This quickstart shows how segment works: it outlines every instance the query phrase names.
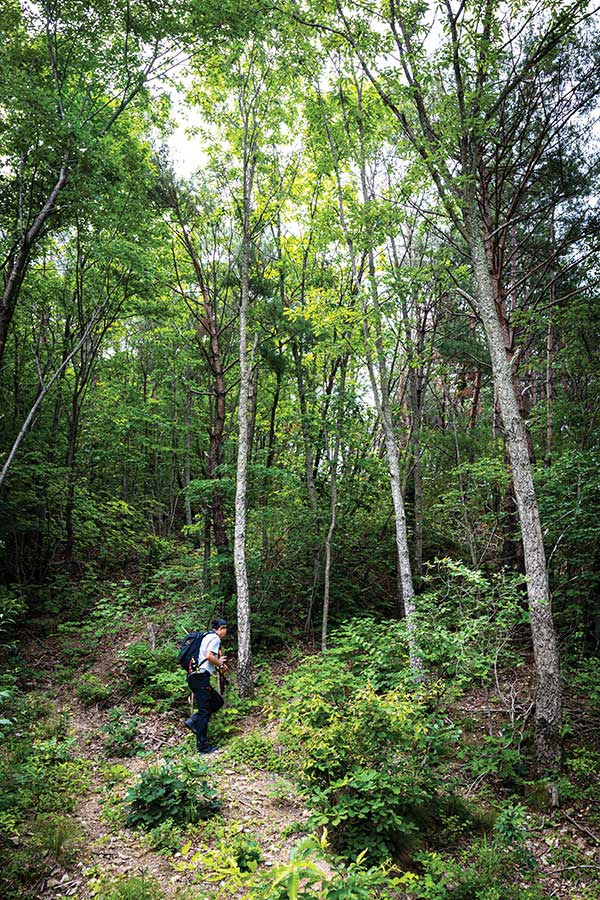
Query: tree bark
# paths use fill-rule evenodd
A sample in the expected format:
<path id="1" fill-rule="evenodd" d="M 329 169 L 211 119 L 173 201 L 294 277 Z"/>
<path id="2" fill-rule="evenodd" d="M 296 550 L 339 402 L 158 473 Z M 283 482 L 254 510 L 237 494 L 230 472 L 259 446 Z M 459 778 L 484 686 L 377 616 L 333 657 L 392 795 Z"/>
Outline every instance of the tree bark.
<path id="1" fill-rule="evenodd" d="M 247 317 L 249 302 L 249 272 L 251 245 L 251 199 L 256 158 L 253 135 L 247 110 L 244 123 L 243 168 L 243 205 L 240 312 L 239 319 L 239 350 L 240 384 L 238 411 L 238 446 L 236 476 L 234 546 L 234 563 L 237 591 L 238 661 L 237 672 L 240 695 L 244 699 L 253 695 L 254 691 L 251 640 L 250 601 L 246 559 L 246 508 L 248 445 L 248 411 L 250 380 L 251 374 L 247 356 Z"/>
<path id="2" fill-rule="evenodd" d="M 552 366 L 553 344 L 553 328 L 551 319 L 549 319 L 547 329 L 546 354 L 546 375 L 545 382 L 546 404 L 546 442 L 545 465 L 549 467 L 552 461 L 553 427 L 553 379 Z"/>
<path id="3" fill-rule="evenodd" d="M 46 201 L 28 230 L 23 233 L 14 252 L 10 255 L 5 275 L 3 292 L 0 301 L 0 372 L 1 372 L 4 353 L 10 326 L 15 310 L 20 290 L 28 268 L 32 250 L 42 233 L 45 224 L 54 210 L 60 193 L 67 183 L 69 175 L 66 158 L 61 168 L 57 179 Z"/>
<path id="4" fill-rule="evenodd" d="M 536 705 L 536 746 L 538 762 L 545 771 L 556 772 L 560 762 L 561 691 L 558 647 L 552 613 L 541 525 L 533 481 L 526 429 L 520 414 L 510 363 L 507 357 L 504 337 L 497 312 L 484 243 L 483 226 L 476 205 L 473 200 L 467 212 L 469 246 L 474 272 L 478 305 L 486 335 L 492 363 L 493 376 L 509 454 L 522 536 L 527 582 L 527 589 L 537 680 Z"/>
<path id="5" fill-rule="evenodd" d="M 323 606 L 321 638 L 321 649 L 324 653 L 327 648 L 327 640 L 330 600 L 331 562 L 333 537 L 336 525 L 337 511 L 337 468 L 340 454 L 341 432 L 343 417 L 343 407 L 345 391 L 345 384 L 347 361 L 347 357 L 342 360 L 341 368 L 337 422 L 333 453 L 330 459 L 330 521 L 325 541 L 325 556 L 324 579 Z"/>
<path id="6" fill-rule="evenodd" d="M 193 522 L 193 516 L 191 502 L 189 494 L 189 487 L 191 479 L 191 413 L 193 398 L 192 392 L 186 389 L 184 407 L 184 469 L 183 476 L 185 505 L 185 520 L 188 527 L 192 526 Z M 186 379 L 190 379 L 190 373 L 186 370 Z"/>

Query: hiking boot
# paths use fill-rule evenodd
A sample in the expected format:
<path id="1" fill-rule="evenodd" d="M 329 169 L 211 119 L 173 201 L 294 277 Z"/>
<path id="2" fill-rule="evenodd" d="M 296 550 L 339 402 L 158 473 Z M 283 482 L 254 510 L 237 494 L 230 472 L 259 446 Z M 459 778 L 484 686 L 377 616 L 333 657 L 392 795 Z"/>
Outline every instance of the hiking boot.
<path id="1" fill-rule="evenodd" d="M 212 746 L 208 744 L 198 748 L 198 752 L 203 754 L 207 754 L 212 753 L 221 749 L 217 746 Z"/>

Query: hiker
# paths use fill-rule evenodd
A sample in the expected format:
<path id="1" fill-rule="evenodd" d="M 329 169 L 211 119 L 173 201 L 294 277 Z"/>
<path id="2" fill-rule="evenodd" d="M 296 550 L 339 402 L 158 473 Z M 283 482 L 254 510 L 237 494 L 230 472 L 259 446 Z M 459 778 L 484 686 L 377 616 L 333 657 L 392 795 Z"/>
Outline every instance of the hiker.
<path id="1" fill-rule="evenodd" d="M 217 668 L 222 671 L 227 671 L 226 658 L 220 655 L 221 642 L 227 634 L 228 624 L 226 620 L 220 618 L 213 621 L 212 630 L 206 633 L 200 645 L 197 663 L 189 674 L 187 679 L 189 687 L 193 694 L 198 711 L 191 716 L 185 723 L 188 728 L 196 734 L 198 753 L 210 753 L 220 749 L 208 743 L 207 732 L 210 716 L 221 708 L 224 702 L 223 697 L 210 685 L 210 678 Z"/>

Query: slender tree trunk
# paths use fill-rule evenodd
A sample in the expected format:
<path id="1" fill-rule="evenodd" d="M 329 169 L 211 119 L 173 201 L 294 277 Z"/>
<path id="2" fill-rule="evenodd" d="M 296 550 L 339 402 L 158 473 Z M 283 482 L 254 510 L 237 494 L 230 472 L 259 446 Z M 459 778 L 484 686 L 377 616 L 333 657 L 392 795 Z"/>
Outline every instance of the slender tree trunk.
<path id="1" fill-rule="evenodd" d="M 230 599 L 233 592 L 234 579 L 231 564 L 229 543 L 225 525 L 224 496 L 218 484 L 217 468 L 222 463 L 226 407 L 226 392 L 224 372 L 221 355 L 220 340 L 213 301 L 206 285 L 198 256 L 190 235 L 187 229 L 176 198 L 175 209 L 178 217 L 183 243 L 193 266 L 197 282 L 201 292 L 203 314 L 197 330 L 197 340 L 201 346 L 205 333 L 209 339 L 209 348 L 207 353 L 212 380 L 212 389 L 214 396 L 214 421 L 209 433 L 209 449 L 207 475 L 209 479 L 214 479 L 216 483 L 210 503 L 210 511 L 219 563 L 219 584 L 223 610 Z"/>
<path id="2" fill-rule="evenodd" d="M 473 392 L 471 407 L 469 418 L 469 430 L 473 431 L 475 429 L 477 422 L 477 418 L 479 410 L 479 404 L 482 381 L 482 371 L 481 366 L 478 366 L 475 374 L 475 378 Z"/>
<path id="3" fill-rule="evenodd" d="M 75 465 L 78 433 L 79 429 L 79 388 L 75 386 L 72 399 L 69 426 L 68 444 L 66 460 L 67 476 L 67 489 L 65 507 L 65 525 L 66 531 L 65 560 L 68 564 L 73 561 L 74 539 L 73 518 L 76 471 Z"/>
<path id="4" fill-rule="evenodd" d="M 184 408 L 184 487 L 185 509 L 185 520 L 188 527 L 193 525 L 193 516 L 191 502 L 189 494 L 189 487 L 191 479 L 191 427 L 190 427 L 193 398 L 192 393 L 188 390 L 185 395 Z M 186 372 L 186 379 L 190 378 L 189 372 Z"/>
<path id="5" fill-rule="evenodd" d="M 55 208 L 58 197 L 67 182 L 69 176 L 66 159 L 61 168 L 57 179 L 46 201 L 28 230 L 23 233 L 19 242 L 13 253 L 9 257 L 5 272 L 4 286 L 0 302 L 0 373 L 10 326 L 15 310 L 20 290 L 28 268 L 32 250 L 39 238 L 45 225 Z"/>
<path id="6" fill-rule="evenodd" d="M 546 442 L 545 465 L 549 467 L 552 461 L 553 425 L 553 411 L 552 407 L 553 399 L 553 379 L 552 366 L 553 344 L 553 328 L 551 319 L 549 319 L 547 329 L 546 354 L 546 372 L 545 383 L 546 405 Z M 553 297 L 552 304 L 555 302 Z M 553 294 L 554 288 L 551 289 Z"/>
<path id="7" fill-rule="evenodd" d="M 102 304 L 94 313 L 80 340 L 73 349 L 63 360 L 58 368 L 49 379 L 47 383 L 41 386 L 39 393 L 23 423 L 19 432 L 14 441 L 0 474 L 0 488 L 3 483 L 13 462 L 19 447 L 30 427 L 44 398 L 55 382 L 61 375 L 68 364 L 86 341 L 96 322 L 99 314 L 106 304 Z"/>
<path id="8" fill-rule="evenodd" d="M 473 200 L 468 211 L 467 224 L 470 248 L 475 277 L 479 310 L 486 334 L 492 363 L 493 376 L 507 444 L 522 535 L 532 636 L 537 680 L 536 705 L 536 745 L 538 762 L 545 771 L 557 772 L 560 762 L 561 694 L 559 655 L 553 619 L 541 525 L 533 481 L 526 429 L 520 414 L 510 364 L 507 357 L 504 338 L 497 312 L 484 244 L 483 227 L 478 211 Z"/>
<path id="9" fill-rule="evenodd" d="M 281 371 L 278 369 L 276 372 L 276 385 L 271 406 L 269 422 L 268 445 L 268 449 L 266 463 L 266 467 L 269 468 L 273 466 L 275 457 L 275 432 L 276 416 L 280 395 L 282 379 Z"/>
<path id="10" fill-rule="evenodd" d="M 254 339 L 250 365 L 249 367 L 248 394 L 248 414 L 247 429 L 248 433 L 247 438 L 249 459 L 252 461 L 254 437 L 256 423 L 258 391 L 259 369 L 258 364 L 255 360 L 259 337 L 257 332 Z"/>
<path id="11" fill-rule="evenodd" d="M 305 463 L 305 477 L 308 497 L 312 515 L 313 525 L 312 545 L 313 549 L 313 574 L 311 592 L 307 609 L 306 626 L 307 633 L 312 627 L 313 609 L 317 595 L 321 566 L 321 548 L 318 501 L 314 477 L 314 460 L 312 450 L 312 441 L 309 426 L 308 409 L 301 354 L 297 342 L 292 342 L 292 349 L 295 365 L 303 442 Z"/>
<path id="12" fill-rule="evenodd" d="M 252 187 L 254 175 L 255 155 L 249 121 L 247 116 L 244 123 L 243 214 L 240 314 L 239 319 L 239 350 L 240 384 L 238 411 L 238 447 L 236 477 L 234 549 L 234 562 L 237 590 L 238 660 L 237 676 L 240 693 L 243 699 L 252 696 L 254 691 L 251 640 L 250 601 L 246 559 L 246 503 L 248 448 L 248 411 L 250 371 L 247 356 L 247 317 L 249 302 L 249 270 L 251 246 L 250 220 Z"/>
<path id="13" fill-rule="evenodd" d="M 331 562 L 333 537 L 336 525 L 337 509 L 337 468 L 340 454 L 341 432 L 343 417 L 343 408 L 345 392 L 345 384 L 347 361 L 347 357 L 342 360 L 341 369 L 336 432 L 333 451 L 330 461 L 330 520 L 325 542 L 325 557 L 322 625 L 321 638 L 321 651 L 325 652 L 327 645 L 327 640 L 330 600 Z"/>
<path id="14" fill-rule="evenodd" d="M 417 650 L 416 637 L 414 592 L 406 530 L 406 518 L 402 494 L 398 451 L 395 441 L 389 398 L 388 376 L 381 331 L 381 318 L 375 271 L 373 248 L 369 248 L 369 282 L 372 304 L 375 313 L 376 327 L 375 343 L 377 359 L 377 375 L 371 349 L 371 338 L 368 303 L 361 285 L 354 246 L 345 215 L 344 198 L 337 151 L 324 109 L 321 103 L 322 117 L 330 148 L 336 178 L 338 206 L 340 222 L 346 241 L 350 263 L 353 289 L 361 299 L 363 333 L 365 340 L 365 351 L 370 383 L 379 418 L 383 428 L 394 512 L 397 556 L 398 602 L 404 612 L 407 628 L 409 646 L 410 666 L 416 670 L 422 669 L 422 663 Z M 364 165 L 361 161 L 360 177 L 364 203 L 369 201 Z M 357 92 L 360 101 L 360 87 L 357 82 Z M 359 105 L 359 120 L 361 114 Z"/>

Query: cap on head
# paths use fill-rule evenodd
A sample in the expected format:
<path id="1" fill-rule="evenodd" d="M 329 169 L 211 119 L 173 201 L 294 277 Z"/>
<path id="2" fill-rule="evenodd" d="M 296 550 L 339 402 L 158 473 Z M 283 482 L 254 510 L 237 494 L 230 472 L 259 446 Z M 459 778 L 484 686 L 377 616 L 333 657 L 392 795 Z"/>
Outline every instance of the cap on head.
<path id="1" fill-rule="evenodd" d="M 214 620 L 213 621 L 212 625 L 214 630 L 218 630 L 220 628 L 229 628 L 227 620 L 220 618 L 219 618 Z"/>

